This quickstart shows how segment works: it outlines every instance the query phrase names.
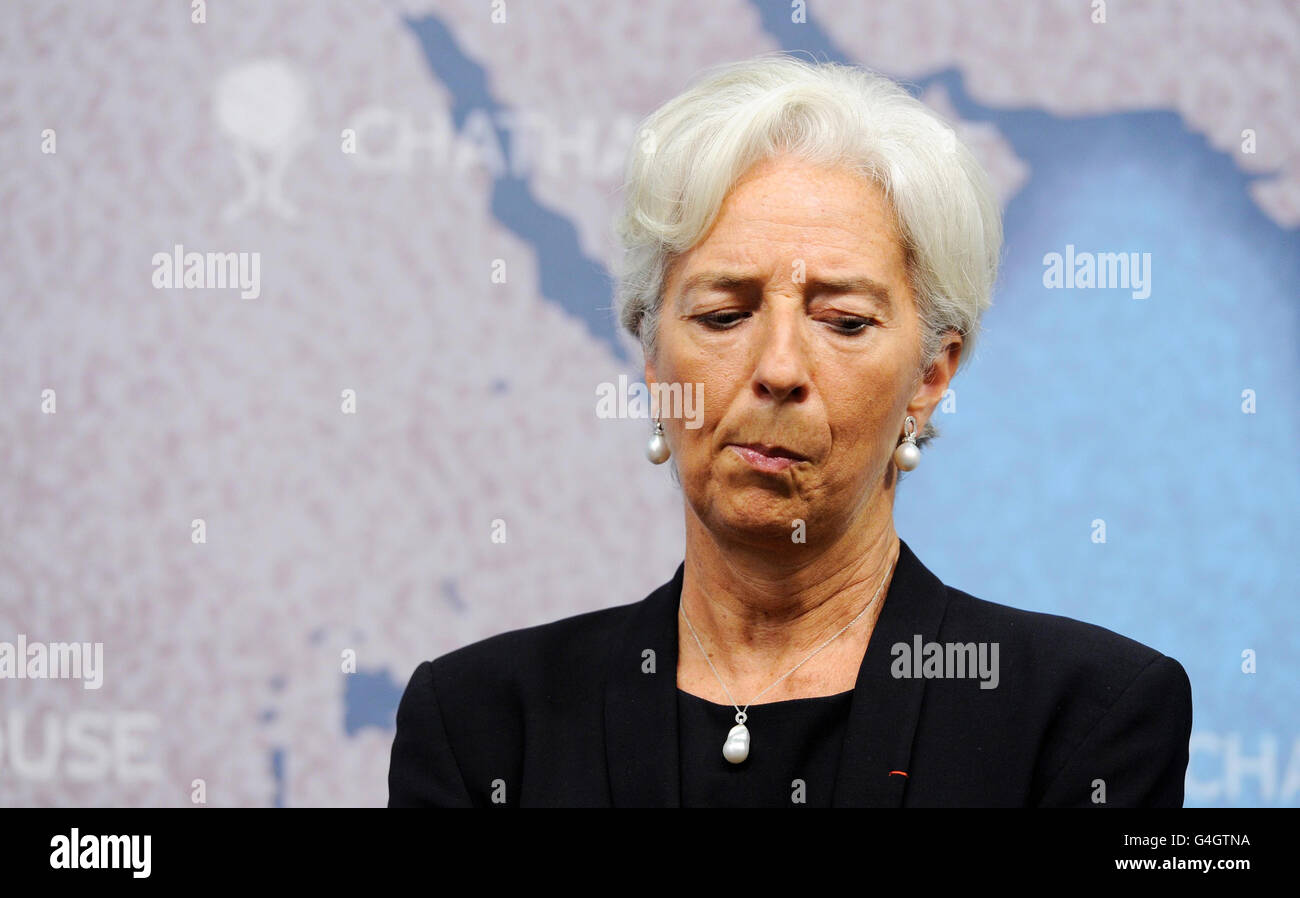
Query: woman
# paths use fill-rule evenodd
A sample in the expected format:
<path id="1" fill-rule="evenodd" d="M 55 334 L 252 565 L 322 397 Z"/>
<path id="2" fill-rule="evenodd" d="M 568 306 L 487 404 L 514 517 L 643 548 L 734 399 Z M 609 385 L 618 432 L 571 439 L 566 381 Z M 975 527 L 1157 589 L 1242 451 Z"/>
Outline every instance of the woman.
<path id="1" fill-rule="evenodd" d="M 996 277 L 1002 226 L 986 177 L 965 147 L 925 107 L 892 82 L 859 68 L 808 64 L 779 54 L 716 69 L 649 117 L 628 164 L 620 318 L 644 347 L 647 385 L 699 385 L 705 399 L 702 427 L 660 415 L 647 452 L 653 462 L 672 460 L 685 500 L 686 558 L 670 581 L 640 601 L 490 638 L 418 666 L 400 703 L 390 769 L 390 805 L 671 806 L 1181 806 L 1191 723 L 1190 684 L 1179 662 L 1100 627 L 987 602 L 940 583 L 896 534 L 891 514 L 900 473 L 917 467 L 937 403 L 972 347 Z"/>

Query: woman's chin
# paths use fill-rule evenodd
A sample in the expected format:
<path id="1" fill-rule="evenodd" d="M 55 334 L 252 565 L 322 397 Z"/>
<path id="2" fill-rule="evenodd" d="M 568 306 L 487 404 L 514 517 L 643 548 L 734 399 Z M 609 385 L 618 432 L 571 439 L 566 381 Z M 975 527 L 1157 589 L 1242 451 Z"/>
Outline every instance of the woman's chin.
<path id="1" fill-rule="evenodd" d="M 708 526 L 716 532 L 730 534 L 739 541 L 794 549 L 803 545 L 807 527 L 807 509 L 801 501 L 774 501 L 769 497 L 742 497 L 716 508 Z"/>

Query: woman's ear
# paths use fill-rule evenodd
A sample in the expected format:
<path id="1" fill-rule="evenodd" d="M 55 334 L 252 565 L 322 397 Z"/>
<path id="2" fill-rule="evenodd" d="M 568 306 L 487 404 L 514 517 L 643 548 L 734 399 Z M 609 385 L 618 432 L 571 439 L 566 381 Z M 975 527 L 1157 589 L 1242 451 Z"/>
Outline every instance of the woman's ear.
<path id="1" fill-rule="evenodd" d="M 918 418 L 918 432 L 924 429 L 935 408 L 942 399 L 957 369 L 963 344 L 963 338 L 954 330 L 948 330 L 942 348 L 922 377 L 921 382 L 908 407 L 908 413 Z"/>

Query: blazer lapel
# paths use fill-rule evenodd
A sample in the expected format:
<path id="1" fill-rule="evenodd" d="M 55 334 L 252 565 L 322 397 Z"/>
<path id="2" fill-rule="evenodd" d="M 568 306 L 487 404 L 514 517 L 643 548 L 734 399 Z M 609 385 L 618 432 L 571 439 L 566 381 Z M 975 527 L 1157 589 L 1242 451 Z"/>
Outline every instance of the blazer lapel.
<path id="1" fill-rule="evenodd" d="M 605 704 L 605 731 L 608 772 L 612 804 L 616 807 L 680 807 L 676 673 L 677 663 L 677 612 L 684 576 L 684 563 L 679 566 L 673 579 L 659 588 L 634 607 L 631 618 L 619 642 L 612 649 L 607 677 Z M 647 650 L 654 652 L 654 673 L 647 672 Z"/>
<path id="2" fill-rule="evenodd" d="M 832 801 L 836 807 L 898 807 L 903 802 L 913 739 L 925 693 L 925 679 L 893 679 L 891 646 L 902 641 L 911 646 L 918 634 L 923 642 L 936 641 L 947 605 L 946 589 L 900 538 L 900 556 L 858 674 Z M 669 581 L 636 605 L 626 628 L 611 653 L 605 693 L 606 755 L 612 804 L 617 807 L 680 807 L 676 672 L 677 664 L 677 612 L 684 575 L 684 562 Z M 654 652 L 654 673 L 645 673 L 647 649 Z"/>
<path id="3" fill-rule="evenodd" d="M 902 641 L 911 647 L 919 634 L 922 643 L 936 641 L 947 605 L 946 587 L 926 568 L 900 538 L 900 553 L 886 597 L 859 669 L 832 802 L 835 807 L 900 807 L 910 771 L 911 748 L 925 692 L 924 678 L 896 679 L 891 675 L 892 646 Z"/>

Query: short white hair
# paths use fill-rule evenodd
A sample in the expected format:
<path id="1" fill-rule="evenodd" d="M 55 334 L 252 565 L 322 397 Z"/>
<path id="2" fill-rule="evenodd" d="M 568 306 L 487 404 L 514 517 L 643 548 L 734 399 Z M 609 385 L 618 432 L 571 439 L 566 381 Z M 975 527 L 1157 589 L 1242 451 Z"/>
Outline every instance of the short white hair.
<path id="1" fill-rule="evenodd" d="M 970 360 L 982 314 L 990 306 L 1003 238 L 1000 209 L 985 171 L 941 118 L 891 79 L 864 68 L 831 63 L 812 63 L 778 52 L 712 68 L 642 121 L 626 164 L 625 203 L 617 228 L 624 250 L 616 300 L 620 324 L 639 340 L 647 358 L 655 359 L 665 276 L 674 259 L 701 241 L 715 221 L 726 196 L 752 165 L 784 153 L 818 164 L 847 168 L 878 183 L 893 208 L 902 237 L 908 275 L 924 331 L 920 370 L 927 371 L 941 349 L 943 335 L 951 328 L 964 337 L 958 368 Z M 917 440 L 922 444 L 938 433 L 930 423 Z"/>

